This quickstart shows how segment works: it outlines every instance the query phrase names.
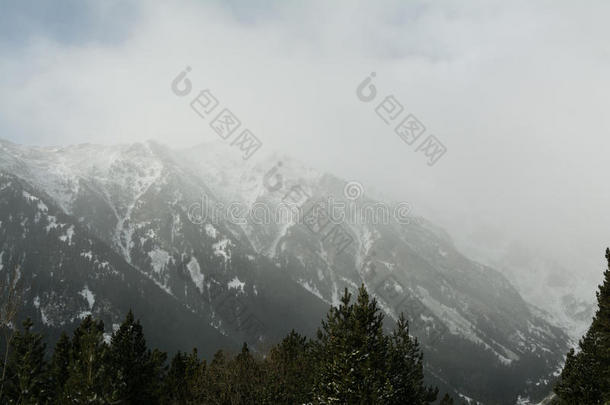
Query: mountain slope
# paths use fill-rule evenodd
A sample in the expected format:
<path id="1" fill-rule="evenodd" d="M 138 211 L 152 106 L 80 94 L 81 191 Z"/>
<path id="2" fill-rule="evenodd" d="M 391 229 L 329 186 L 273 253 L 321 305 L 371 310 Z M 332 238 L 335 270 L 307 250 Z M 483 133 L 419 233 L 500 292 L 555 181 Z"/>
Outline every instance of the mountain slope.
<path id="1" fill-rule="evenodd" d="M 409 317 L 412 332 L 423 342 L 431 382 L 486 403 L 514 403 L 518 395 L 538 398 L 546 390 L 567 348 L 568 336 L 542 318 L 499 272 L 463 257 L 444 232 L 422 218 L 395 218 L 395 206 L 385 208 L 380 202 L 347 194 L 343 180 L 311 170 L 288 158 L 275 156 L 258 162 L 235 161 L 217 145 L 204 145 L 184 151 L 174 151 L 152 142 L 118 146 L 81 145 L 64 148 L 33 148 L 0 142 L 0 167 L 9 185 L 0 194 L 7 202 L 1 211 L 10 228 L 2 226 L 5 240 L 1 251 L 11 251 L 10 257 L 39 255 L 39 261 L 28 265 L 29 282 L 38 279 L 76 280 L 57 310 L 56 319 L 47 316 L 48 301 L 62 293 L 62 283 L 44 283 L 29 295 L 28 310 L 51 326 L 50 319 L 75 321 L 87 310 L 103 316 L 109 326 L 127 311 L 122 296 L 151 327 L 166 334 L 155 339 L 163 349 L 178 344 L 167 333 L 174 319 L 157 318 L 158 311 L 179 311 L 182 327 L 193 327 L 209 347 L 218 347 L 245 340 L 263 350 L 293 328 L 312 335 L 330 304 L 336 302 L 343 288 L 355 289 L 364 282 L 392 321 L 402 310 Z M 327 221 L 329 200 L 352 211 L 342 220 Z M 19 194 L 18 185 L 37 200 Z M 88 309 L 89 289 L 96 302 Z M 27 210 L 29 220 L 18 215 L 19 210 Z M 97 267 L 107 261 L 113 270 Z M 58 269 L 42 266 L 48 260 Z M 44 245 L 44 255 L 35 249 Z M 54 228 L 52 220 L 63 224 Z"/>
<path id="2" fill-rule="evenodd" d="M 22 307 L 20 311 L 21 318 L 30 317 L 43 329 L 52 342 L 62 330 L 69 330 L 77 326 L 84 317 L 90 314 L 104 321 L 109 334 L 119 324 L 129 309 L 133 309 L 139 316 L 147 332 L 147 337 L 153 345 L 162 345 L 170 350 L 198 347 L 210 356 L 217 347 L 237 347 L 214 329 L 206 326 L 204 318 L 187 310 L 183 304 L 169 295 L 131 266 L 119 255 L 81 226 L 74 218 L 62 212 L 47 196 L 32 188 L 21 179 L 6 173 L 0 173 L 0 270 L 4 269 L 6 277 L 11 269 L 16 268 L 21 287 Z"/>

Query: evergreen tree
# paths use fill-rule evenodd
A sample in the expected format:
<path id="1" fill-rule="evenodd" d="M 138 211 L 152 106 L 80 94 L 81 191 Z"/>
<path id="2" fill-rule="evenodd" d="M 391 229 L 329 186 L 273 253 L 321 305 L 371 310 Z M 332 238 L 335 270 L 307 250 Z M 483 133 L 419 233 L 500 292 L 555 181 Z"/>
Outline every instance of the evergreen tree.
<path id="1" fill-rule="evenodd" d="M 351 294 L 345 289 L 339 308 L 331 308 L 326 319 L 322 324 L 322 329 L 318 331 L 320 365 L 316 376 L 314 400 L 321 404 L 371 404 L 382 403 L 387 381 L 386 362 L 388 341 L 383 332 L 383 315 L 378 307 L 375 299 L 371 300 L 364 286 L 362 286 L 355 304 L 350 304 Z"/>
<path id="2" fill-rule="evenodd" d="M 49 378 L 52 392 L 52 396 L 57 402 L 64 391 L 64 388 L 69 376 L 70 356 L 71 344 L 70 339 L 66 333 L 62 332 L 60 338 L 56 344 L 51 360 L 49 372 Z"/>
<path id="3" fill-rule="evenodd" d="M 439 405 L 454 405 L 454 401 L 452 397 L 447 393 L 445 393 L 445 394 L 439 403 Z"/>
<path id="4" fill-rule="evenodd" d="M 151 351 L 147 347 L 142 328 L 130 310 L 122 324 L 112 336 L 110 346 L 103 341 L 104 324 L 88 316 L 83 320 L 70 339 L 65 333 L 60 336 L 48 367 L 44 359 L 45 348 L 40 335 L 31 332 L 32 321 L 24 322 L 24 331 L 16 333 L 10 353 L 5 394 L 1 402 L 19 404 L 187 404 L 284 404 L 288 403 L 345 404 L 428 404 L 436 398 L 436 392 L 423 385 L 423 360 L 417 341 L 409 337 L 407 324 L 402 315 L 394 332 L 389 338 L 383 334 L 383 316 L 376 303 L 361 286 L 355 303 L 351 303 L 351 296 L 346 289 L 339 307 L 331 307 L 318 333 L 317 341 L 311 341 L 293 331 L 262 360 L 253 355 L 246 343 L 235 357 L 218 350 L 209 366 L 199 358 L 196 348 L 189 354 L 178 352 L 172 360 L 169 369 L 165 366 L 166 354 L 157 350 Z"/>
<path id="5" fill-rule="evenodd" d="M 142 328 L 139 321 L 135 321 L 132 311 L 129 311 L 125 320 L 113 335 L 106 359 L 108 387 L 106 393 L 111 403 L 148 404 L 158 403 L 159 376 L 165 359 L 160 353 L 155 356 L 147 347 Z"/>
<path id="6" fill-rule="evenodd" d="M 349 394 L 354 392 L 355 382 L 351 373 L 350 358 L 353 353 L 348 344 L 348 338 L 349 332 L 352 328 L 353 318 L 353 305 L 350 305 L 351 296 L 346 289 L 338 307 L 332 307 L 327 314 L 326 320 L 322 322 L 322 328 L 317 331 L 316 354 L 318 362 L 318 367 L 316 371 L 316 380 L 314 386 L 314 402 L 321 404 L 334 404 L 347 403 Z"/>
<path id="7" fill-rule="evenodd" d="M 104 398 L 106 384 L 105 377 L 105 366 L 107 351 L 107 346 L 103 339 L 103 321 L 95 321 L 88 315 L 74 332 L 70 354 L 69 374 L 60 403 L 71 404 L 102 404 L 106 402 Z"/>
<path id="8" fill-rule="evenodd" d="M 423 367 L 423 354 L 419 348 L 418 339 L 410 337 L 408 323 L 402 313 L 401 314 L 391 338 L 388 360 L 388 373 L 391 389 L 391 393 L 387 399 L 387 404 L 429 404 L 436 400 L 438 389 L 433 389 L 425 386 L 424 382 Z"/>
<path id="9" fill-rule="evenodd" d="M 26 405 L 33 404 L 37 404 L 47 400 L 48 393 L 47 389 L 48 385 L 46 370 L 46 364 L 44 359 L 45 349 L 45 345 L 42 341 L 42 335 L 31 332 L 33 324 L 29 317 L 23 324 L 23 330 L 16 333 L 11 343 L 11 349 L 7 365 L 7 378 L 5 390 L 4 401 L 10 404 L 21 404 Z"/>
<path id="10" fill-rule="evenodd" d="M 265 363 L 265 377 L 264 386 L 266 403 L 289 404 L 301 404 L 310 402 L 314 375 L 314 365 L 312 347 L 312 343 L 305 337 L 292 330 L 283 340 L 280 344 L 271 349 Z"/>
<path id="11" fill-rule="evenodd" d="M 180 405 L 185 404 L 197 404 L 205 402 L 206 384 L 206 361 L 200 362 L 198 357 L 197 350 L 193 348 L 193 352 L 190 355 L 185 353 L 179 352 L 172 358 L 171 364 L 164 383 L 163 394 L 165 399 L 163 403 Z"/>
<path id="12" fill-rule="evenodd" d="M 206 399 L 205 403 L 217 405 L 226 404 L 230 404 L 234 394 L 231 384 L 232 378 L 232 374 L 230 360 L 227 354 L 223 351 L 219 350 L 215 354 L 206 374 L 206 379 L 208 383 L 208 386 L 206 390 Z"/>
<path id="13" fill-rule="evenodd" d="M 164 403 L 171 404 L 178 404 L 182 403 L 187 404 L 188 386 L 185 381 L 186 377 L 186 354 L 179 351 L 172 358 L 168 372 L 165 378 L 163 391 L 164 395 Z"/>
<path id="14" fill-rule="evenodd" d="M 423 380 L 423 356 L 416 341 L 411 339 L 408 333 L 408 325 L 402 315 L 391 339 L 383 334 L 383 316 L 375 299 L 371 299 L 363 285 L 359 290 L 357 301 L 350 305 L 351 297 L 346 288 L 339 307 L 331 308 L 319 331 L 315 349 L 317 364 L 313 396 L 314 404 L 428 404 L 436 400 L 437 391 L 425 386 Z"/>
<path id="15" fill-rule="evenodd" d="M 235 358 L 231 364 L 232 372 L 232 380 L 230 383 L 233 392 L 232 399 L 232 403 L 240 404 L 253 403 L 261 403 L 262 381 L 260 367 L 256 360 L 251 354 L 247 344 L 244 342 L 241 352 Z"/>
<path id="16" fill-rule="evenodd" d="M 559 381 L 554 388 L 560 403 L 565 404 L 605 404 L 610 402 L 610 249 L 606 249 L 606 258 L 609 266 L 604 273 L 604 280 L 597 293 L 598 310 L 588 331 L 579 343 L 580 352 L 576 353 L 572 348 L 567 355 L 566 362 Z"/>

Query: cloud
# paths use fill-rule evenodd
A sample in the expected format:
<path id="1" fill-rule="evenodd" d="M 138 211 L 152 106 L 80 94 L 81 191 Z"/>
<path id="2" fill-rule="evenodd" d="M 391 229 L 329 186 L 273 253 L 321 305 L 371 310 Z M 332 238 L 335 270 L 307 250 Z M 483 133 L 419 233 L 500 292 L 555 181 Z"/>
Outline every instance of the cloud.
<path id="1" fill-rule="evenodd" d="M 186 66 L 193 67 L 190 77 L 196 89 L 208 88 L 264 142 L 264 150 L 283 150 L 313 165 L 362 182 L 371 193 L 375 187 L 392 199 L 411 201 L 416 210 L 442 223 L 463 244 L 489 250 L 517 239 L 558 260 L 593 283 L 599 279 L 602 248 L 608 243 L 610 189 L 606 185 L 610 116 L 604 111 L 609 99 L 610 28 L 605 21 L 610 4 L 598 0 L 585 7 L 570 1 L 510 2 L 472 0 L 468 2 L 337 1 L 289 2 L 115 2 L 103 9 L 89 2 L 86 7 L 67 3 L 47 19 L 34 4 L 3 14 L 4 21 L 28 20 L 23 32 L 14 24 L 6 26 L 0 46 L 0 128 L 3 137 L 29 144 L 112 143 L 152 139 L 180 147 L 218 138 L 205 122 L 192 112 L 187 100 L 175 97 L 169 83 Z M 358 101 L 354 89 L 372 70 L 377 74 L 375 83 L 381 95 L 393 95 L 449 148 L 447 153 L 435 167 L 427 167 L 424 156 L 401 141 L 375 114 L 374 106 Z M 493 233 L 497 238 L 479 237 Z"/>

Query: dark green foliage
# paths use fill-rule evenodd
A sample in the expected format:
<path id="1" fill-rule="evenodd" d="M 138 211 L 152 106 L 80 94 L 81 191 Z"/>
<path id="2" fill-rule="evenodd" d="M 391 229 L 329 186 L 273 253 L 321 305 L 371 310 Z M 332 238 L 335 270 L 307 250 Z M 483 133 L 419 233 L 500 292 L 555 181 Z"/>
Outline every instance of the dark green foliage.
<path id="1" fill-rule="evenodd" d="M 27 405 L 41 403 L 47 398 L 48 394 L 47 389 L 49 385 L 47 379 L 47 367 L 44 358 L 45 350 L 45 346 L 42 342 L 42 336 L 31 331 L 33 324 L 31 320 L 27 319 L 23 324 L 23 330 L 16 333 L 11 343 L 11 349 L 8 361 L 7 376 L 3 401 L 10 403 Z"/>
<path id="2" fill-rule="evenodd" d="M 422 356 L 417 343 L 409 337 L 407 325 L 403 316 L 390 339 L 383 332 L 383 316 L 375 300 L 371 300 L 364 286 L 361 286 L 356 304 L 350 304 L 351 296 L 346 289 L 338 308 L 331 308 L 318 333 L 317 352 L 318 361 L 313 400 L 319 404 L 428 404 L 436 399 L 437 391 L 426 387 L 423 382 Z"/>
<path id="3" fill-rule="evenodd" d="M 378 403 L 382 400 L 386 384 L 385 363 L 388 341 L 383 332 L 383 317 L 376 305 L 375 301 L 370 301 L 365 289 L 361 288 L 356 305 L 350 304 L 351 296 L 346 289 L 338 308 L 331 308 L 318 334 L 319 358 L 320 362 L 316 380 L 314 400 L 320 404 L 345 403 L 355 403 L 369 404 Z"/>
<path id="4" fill-rule="evenodd" d="M 608 264 L 608 268 L 604 273 L 604 280 L 597 293 L 598 310 L 588 331 L 579 343 L 580 352 L 576 353 L 572 348 L 567 355 L 566 363 L 555 389 L 559 402 L 563 404 L 605 404 L 610 402 L 610 249 L 606 249 L 606 257 Z"/>
<path id="5" fill-rule="evenodd" d="M 418 340 L 410 337 L 408 323 L 405 319 L 403 314 L 401 314 L 395 330 L 392 335 L 390 344 L 388 374 L 392 391 L 391 395 L 387 402 L 389 404 L 427 404 L 433 402 L 436 398 L 438 393 L 438 389 L 432 389 L 424 385 L 423 362 L 423 354 L 419 348 Z"/>
<path id="6" fill-rule="evenodd" d="M 439 405 L 467 405 L 467 403 L 462 400 L 458 403 L 459 402 L 455 402 L 454 398 L 452 397 L 447 393 L 445 393 L 445 394 L 441 400 L 440 399 Z"/>
<path id="7" fill-rule="evenodd" d="M 51 359 L 49 373 L 50 378 L 51 396 L 54 398 L 59 398 L 63 391 L 69 376 L 71 345 L 70 339 L 66 333 L 62 333 L 56 345 Z"/>
<path id="8" fill-rule="evenodd" d="M 197 351 L 194 349 L 190 355 L 185 353 L 179 352 L 172 358 L 171 365 L 164 380 L 163 391 L 164 403 L 169 404 L 193 404 L 202 403 L 205 398 L 206 388 L 205 384 L 206 366 L 205 361 L 200 362 L 198 356 Z"/>
<path id="9" fill-rule="evenodd" d="M 88 315 L 74 332 L 70 354 L 70 360 L 67 380 L 59 399 L 61 403 L 82 404 L 103 404 L 105 391 L 105 376 L 108 348 L 103 339 L 104 326 L 103 322 L 94 320 Z"/>
<path id="10" fill-rule="evenodd" d="M 232 385 L 235 392 L 233 398 L 233 403 L 247 403 L 251 401 L 254 403 L 261 403 L 262 394 L 264 381 L 262 377 L 262 366 L 252 355 L 246 343 L 244 343 L 241 352 L 235 358 L 233 366 L 234 374 L 234 382 Z"/>
<path id="11" fill-rule="evenodd" d="M 224 404 L 231 403 L 230 400 L 232 398 L 233 394 L 231 386 L 232 373 L 230 370 L 230 358 L 226 353 L 221 350 L 215 354 L 213 359 L 210 364 L 209 371 L 206 376 L 209 384 L 206 396 L 211 399 L 211 404 Z"/>
<path id="12" fill-rule="evenodd" d="M 450 395 L 446 393 L 441 400 L 439 404 L 440 405 L 454 405 L 454 401 L 452 397 L 448 396 Z"/>
<path id="13" fill-rule="evenodd" d="M 108 384 L 106 388 L 106 394 L 111 402 L 116 403 L 143 404 L 156 404 L 159 393 L 159 380 L 162 366 L 165 362 L 165 355 L 158 353 L 154 354 L 147 348 L 142 328 L 139 321 L 134 321 L 133 314 L 130 310 L 125 320 L 113 335 L 107 354 L 106 365 L 107 363 L 106 373 Z"/>
<path id="14" fill-rule="evenodd" d="M 290 404 L 305 403 L 310 400 L 313 383 L 315 362 L 313 356 L 313 344 L 305 337 L 292 330 L 276 347 L 272 348 L 265 362 L 266 381 L 265 386 L 265 395 L 266 403 Z"/>
<path id="15" fill-rule="evenodd" d="M 346 290 L 339 308 L 331 308 L 319 331 L 317 340 L 313 341 L 292 331 L 265 356 L 253 353 L 246 343 L 236 355 L 219 350 L 209 364 L 200 359 L 196 348 L 189 354 L 178 352 L 166 367 L 166 353 L 148 350 L 142 327 L 131 311 L 107 344 L 104 340 L 104 325 L 90 316 L 84 318 L 70 339 L 65 333 L 59 338 L 48 365 L 44 358 L 45 347 L 40 335 L 31 332 L 32 322 L 28 320 L 24 325 L 24 331 L 16 334 L 12 344 L 5 398 L 2 403 L 29 404 L 213 404 L 222 405 L 245 404 L 266 404 L 270 405 L 311 403 L 324 404 L 427 404 L 436 399 L 436 391 L 424 386 L 422 356 L 417 341 L 408 336 L 408 323 L 401 317 L 394 333 L 388 336 L 383 333 L 383 317 L 376 303 L 362 286 L 355 304 L 350 302 L 351 296 Z"/>

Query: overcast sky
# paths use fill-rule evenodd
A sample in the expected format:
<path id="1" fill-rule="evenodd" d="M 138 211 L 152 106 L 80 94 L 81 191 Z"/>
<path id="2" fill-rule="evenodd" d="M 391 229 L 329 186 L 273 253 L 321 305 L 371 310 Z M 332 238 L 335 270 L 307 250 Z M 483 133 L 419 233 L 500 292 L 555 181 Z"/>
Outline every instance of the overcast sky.
<path id="1" fill-rule="evenodd" d="M 104 1 L 61 0 L 52 2 L 0 0 L 0 137 L 24 144 L 114 143 L 153 139 L 178 148 L 216 139 L 217 135 L 189 109 L 188 101 L 173 94 L 169 83 L 187 66 L 193 68 L 189 75 L 195 90 L 208 89 L 263 141 L 263 151 L 284 151 L 311 165 L 363 183 L 367 192 L 413 203 L 414 210 L 443 225 L 463 246 L 473 244 L 492 250 L 516 241 L 557 260 L 572 271 L 575 279 L 600 280 L 605 246 L 610 244 L 610 195 L 608 161 L 610 154 L 610 42 L 610 1 L 596 1 L 344 1 Z M 431 168 L 424 155 L 402 141 L 375 113 L 377 103 L 391 94 L 404 106 L 404 112 L 414 114 L 447 148 L 446 154 Z M 356 97 L 356 86 L 373 71 L 377 100 L 366 104 Z"/>

